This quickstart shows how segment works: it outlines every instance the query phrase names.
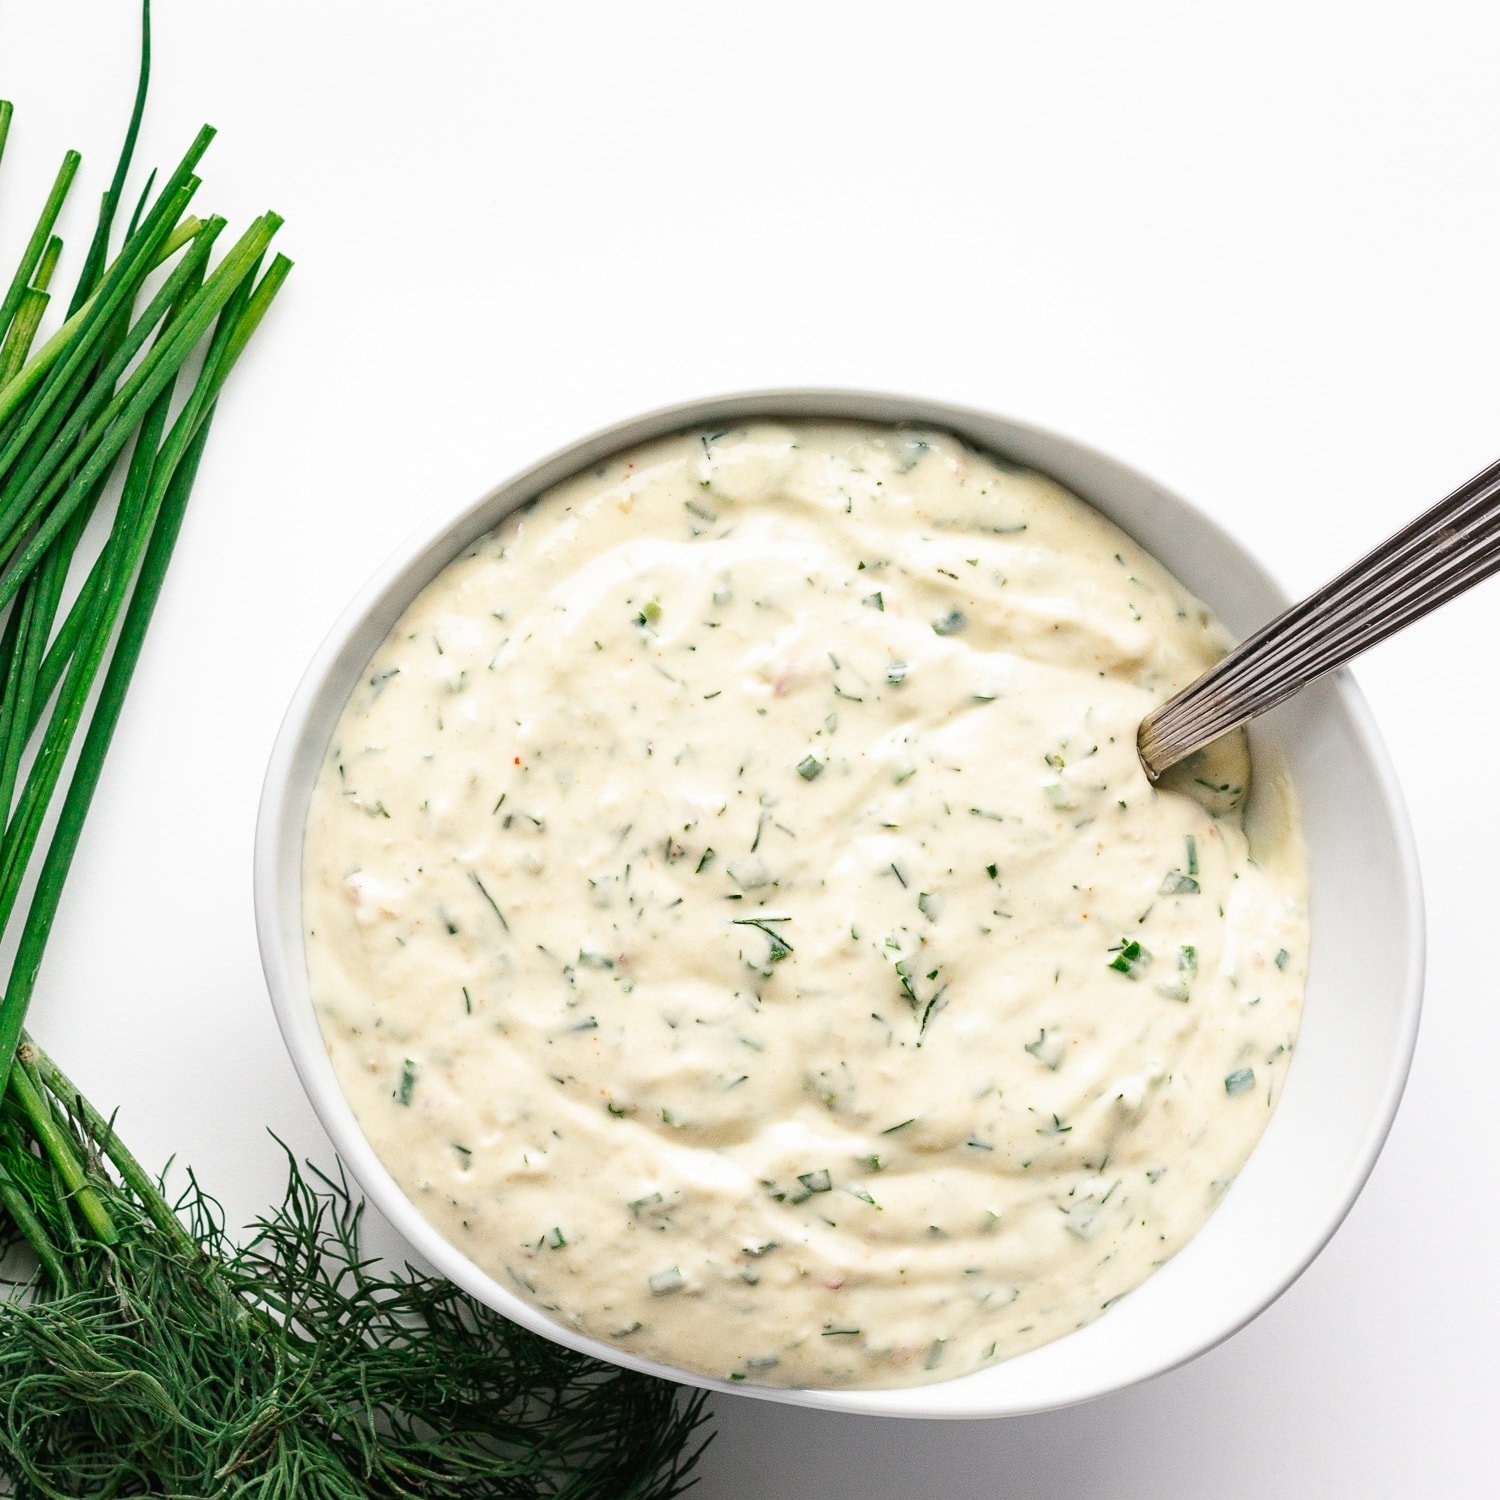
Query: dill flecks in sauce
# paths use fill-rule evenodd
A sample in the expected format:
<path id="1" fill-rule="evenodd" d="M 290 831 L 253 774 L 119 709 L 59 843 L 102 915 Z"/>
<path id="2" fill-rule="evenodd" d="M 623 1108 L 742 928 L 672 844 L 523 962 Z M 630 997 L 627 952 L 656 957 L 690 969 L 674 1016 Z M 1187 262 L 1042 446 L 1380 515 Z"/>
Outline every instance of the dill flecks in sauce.
<path id="1" fill-rule="evenodd" d="M 817 1386 L 905 1384 L 950 1378 L 1067 1333 L 1137 1284 L 1197 1231 L 1270 1116 L 1295 1038 L 1308 947 L 1305 864 L 1293 794 L 1275 767 L 1259 766 L 1252 798 L 1244 740 L 1228 741 L 1159 791 L 1147 785 L 1133 747 L 1141 715 L 1220 656 L 1226 639 L 1203 607 L 1108 522 L 1057 486 L 931 434 L 841 425 L 763 425 L 662 439 L 569 482 L 477 544 L 419 596 L 371 662 L 335 733 L 306 824 L 304 901 L 310 986 L 340 1082 L 377 1152 L 427 1218 L 478 1264 L 567 1324 L 642 1355 L 736 1381 Z"/>

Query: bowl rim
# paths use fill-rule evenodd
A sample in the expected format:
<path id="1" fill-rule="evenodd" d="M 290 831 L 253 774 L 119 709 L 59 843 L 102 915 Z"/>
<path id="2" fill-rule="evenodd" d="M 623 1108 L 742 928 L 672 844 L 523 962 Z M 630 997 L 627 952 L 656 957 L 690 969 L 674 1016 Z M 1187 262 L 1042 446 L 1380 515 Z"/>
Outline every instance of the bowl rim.
<path id="1" fill-rule="evenodd" d="M 923 397 L 839 387 L 784 387 L 732 392 L 657 407 L 590 432 L 548 453 L 458 509 L 428 515 L 393 549 L 339 614 L 303 671 L 278 730 L 261 789 L 253 847 L 253 902 L 260 958 L 278 1027 L 304 1090 L 343 1164 L 402 1238 L 455 1284 L 515 1323 L 603 1362 L 717 1393 L 855 1414 L 934 1419 L 1018 1416 L 1075 1405 L 1157 1378 L 1216 1348 L 1282 1297 L 1328 1244 L 1362 1192 L 1390 1130 L 1409 1076 L 1421 1011 L 1426 949 L 1425 909 L 1414 833 L 1390 757 L 1360 689 L 1346 667 L 1325 679 L 1369 761 L 1395 848 L 1405 911 L 1405 971 L 1400 978 L 1400 1028 L 1380 1099 L 1340 1197 L 1293 1263 L 1276 1273 L 1276 1288 L 1188 1340 L 1175 1353 L 1124 1379 L 1083 1377 L 1064 1399 L 945 1408 L 934 1396 L 955 1380 L 910 1387 L 832 1389 L 763 1387 L 726 1381 L 630 1354 L 555 1321 L 482 1271 L 426 1220 L 377 1157 L 345 1099 L 320 1041 L 309 997 L 297 991 L 302 951 L 289 952 L 281 931 L 282 870 L 288 865 L 287 802 L 311 782 L 297 775 L 306 739 L 342 659 L 406 572 L 437 549 L 452 560 L 466 543 L 448 544 L 505 496 L 517 497 L 475 536 L 563 478 L 613 452 L 706 422 L 759 417 L 915 423 L 963 433 L 968 425 L 998 422 L 1029 437 L 1130 476 L 1191 515 L 1197 525 L 1240 556 L 1281 604 L 1291 600 L 1276 575 L 1218 519 L 1115 457 L 1059 432 L 979 408 Z M 300 870 L 302 817 L 298 817 L 294 867 Z"/>

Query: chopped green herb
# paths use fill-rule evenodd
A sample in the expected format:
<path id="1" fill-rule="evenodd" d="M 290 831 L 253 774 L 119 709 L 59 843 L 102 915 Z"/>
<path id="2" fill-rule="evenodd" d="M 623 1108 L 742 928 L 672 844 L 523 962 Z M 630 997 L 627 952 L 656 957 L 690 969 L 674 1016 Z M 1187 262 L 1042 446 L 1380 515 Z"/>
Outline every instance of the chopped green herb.
<path id="1" fill-rule="evenodd" d="M 1274 960 L 1276 967 L 1280 970 L 1284 970 L 1287 966 L 1290 956 L 1289 951 L 1282 947 L 1277 953 Z"/>
<path id="2" fill-rule="evenodd" d="M 503 913 L 484 885 L 477 873 L 470 871 L 470 879 L 494 914 L 504 931 L 510 933 L 509 924 Z"/>
<path id="3" fill-rule="evenodd" d="M 400 1106 L 409 1106 L 412 1101 L 418 1070 L 416 1062 L 409 1058 L 404 1060 L 397 1089 L 394 1096 Z"/>
<path id="4" fill-rule="evenodd" d="M 685 1279 L 677 1266 L 673 1266 L 648 1276 L 648 1286 L 652 1294 L 658 1296 L 671 1294 L 681 1289 L 685 1284 Z"/>
<path id="5" fill-rule="evenodd" d="M 967 624 L 967 618 L 961 610 L 953 608 L 944 615 L 932 622 L 932 628 L 939 636 L 948 636 L 960 632 Z"/>
<path id="6" fill-rule="evenodd" d="M 829 1192 L 832 1186 L 830 1172 L 826 1169 L 819 1169 L 808 1173 L 798 1175 L 798 1180 L 809 1194 L 817 1194 Z"/>
<path id="7" fill-rule="evenodd" d="M 1060 1066 L 1064 1053 L 1064 1045 L 1054 1031 L 1050 1036 L 1047 1028 L 1042 1028 L 1039 1035 L 1035 1041 L 1025 1044 L 1024 1050 L 1052 1071 L 1056 1071 Z"/>
<path id="8" fill-rule="evenodd" d="M 1232 1096 L 1247 1092 L 1255 1086 L 1255 1074 L 1252 1068 L 1238 1069 L 1225 1077 L 1224 1084 L 1226 1093 Z"/>
<path id="9" fill-rule="evenodd" d="M 824 771 L 824 763 L 819 761 L 814 755 L 808 754 L 796 767 L 798 775 L 806 781 L 813 781 Z"/>
<path id="10" fill-rule="evenodd" d="M 1190 998 L 1190 990 L 1197 973 L 1197 959 L 1196 948 L 1191 945 L 1183 945 L 1178 949 L 1176 978 L 1158 983 L 1156 987 L 1158 993 L 1169 999 L 1186 1003 Z"/>
<path id="11" fill-rule="evenodd" d="M 883 612 L 884 609 L 882 593 L 878 591 L 864 597 L 860 602 L 865 606 Z"/>
<path id="12" fill-rule="evenodd" d="M 1136 940 L 1123 940 L 1108 950 L 1114 956 L 1107 966 L 1133 980 L 1139 980 L 1141 971 L 1152 963 L 1152 955 Z"/>
<path id="13" fill-rule="evenodd" d="M 751 926 L 762 932 L 771 943 L 767 961 L 773 964 L 780 962 L 794 951 L 792 945 L 783 938 L 771 924 L 790 921 L 790 917 L 767 917 L 731 919 L 731 925 Z"/>

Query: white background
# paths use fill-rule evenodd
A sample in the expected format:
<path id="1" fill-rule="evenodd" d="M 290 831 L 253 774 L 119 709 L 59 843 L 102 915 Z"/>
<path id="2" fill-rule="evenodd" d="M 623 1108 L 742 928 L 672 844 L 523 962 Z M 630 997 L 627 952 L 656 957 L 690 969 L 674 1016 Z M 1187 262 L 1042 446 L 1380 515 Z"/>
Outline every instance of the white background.
<path id="1" fill-rule="evenodd" d="M 267 204 L 284 212 L 297 271 L 227 393 L 180 549 L 53 940 L 32 1023 L 149 1162 L 188 1157 L 238 1222 L 269 1202 L 283 1182 L 270 1124 L 304 1154 L 328 1153 L 275 1032 L 255 955 L 248 862 L 259 781 L 281 711 L 310 652 L 354 588 L 408 530 L 584 430 L 658 404 L 724 389 L 820 382 L 909 391 L 985 406 L 1089 439 L 1204 505 L 1302 592 L 1500 451 L 1500 92 L 1493 69 L 1500 29 L 1480 4 L 770 4 L 198 3 L 158 0 L 156 79 L 141 161 L 172 162 L 204 118 L 220 127 L 201 200 L 239 224 Z M 885 1424 L 723 1399 L 700 1500 L 831 1500 L 1473 1495 L 1487 1491 L 1500 1368 L 1500 1098 L 1496 582 L 1374 654 L 1360 670 L 1411 800 L 1430 901 L 1429 1004 L 1406 1102 L 1370 1186 L 1331 1248 L 1279 1304 L 1222 1349 L 1149 1386 L 1061 1414 L 981 1424 Z M 11 260 L 65 145 L 86 153 L 63 284 L 81 253 L 87 202 L 104 187 L 134 82 L 134 6 L 121 0 L 0 0 L 0 92 L 18 105 L 0 188 L 0 247 Z"/>

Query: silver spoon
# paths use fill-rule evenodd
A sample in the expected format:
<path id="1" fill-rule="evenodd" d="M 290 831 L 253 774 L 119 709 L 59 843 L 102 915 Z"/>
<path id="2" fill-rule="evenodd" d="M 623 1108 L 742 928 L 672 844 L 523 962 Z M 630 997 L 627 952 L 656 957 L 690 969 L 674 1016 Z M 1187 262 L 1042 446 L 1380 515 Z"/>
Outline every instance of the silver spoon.
<path id="1" fill-rule="evenodd" d="M 1309 683 L 1500 570 L 1500 464 L 1498 460 L 1321 588 L 1283 612 L 1141 722 L 1137 748 L 1148 777 L 1154 782 L 1165 770 L 1224 734 L 1272 708 Z"/>

